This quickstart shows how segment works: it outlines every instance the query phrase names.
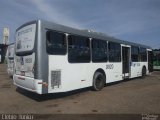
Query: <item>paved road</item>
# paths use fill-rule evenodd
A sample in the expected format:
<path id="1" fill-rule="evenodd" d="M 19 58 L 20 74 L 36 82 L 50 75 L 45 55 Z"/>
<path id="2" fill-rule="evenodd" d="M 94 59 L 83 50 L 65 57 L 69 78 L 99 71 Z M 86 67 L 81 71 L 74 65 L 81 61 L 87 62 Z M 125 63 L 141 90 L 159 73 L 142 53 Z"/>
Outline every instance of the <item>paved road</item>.
<path id="1" fill-rule="evenodd" d="M 17 89 L 12 83 L 12 79 L 7 76 L 5 65 L 0 65 L 0 113 L 38 113 L 42 114 L 49 113 L 47 114 L 59 113 L 57 114 L 64 113 L 69 113 L 93 114 L 97 114 L 102 113 L 113 114 L 128 113 L 126 114 L 147 113 L 160 113 L 160 71 L 154 73 L 148 76 L 144 79 L 137 78 L 132 80 L 108 85 L 101 91 L 98 92 L 92 91 L 89 88 L 76 91 L 65 93 L 44 95 L 40 96 L 36 94 L 20 89 Z"/>

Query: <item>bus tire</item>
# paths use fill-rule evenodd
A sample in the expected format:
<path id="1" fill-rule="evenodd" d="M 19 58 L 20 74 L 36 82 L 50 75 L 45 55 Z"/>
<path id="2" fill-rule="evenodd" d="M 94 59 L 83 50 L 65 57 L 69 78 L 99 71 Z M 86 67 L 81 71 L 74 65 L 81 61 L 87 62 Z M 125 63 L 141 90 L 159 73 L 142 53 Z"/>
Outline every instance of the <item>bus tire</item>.
<path id="1" fill-rule="evenodd" d="M 143 66 L 142 71 L 142 76 L 140 77 L 145 78 L 146 74 L 146 68 L 147 67 Z"/>
<path id="2" fill-rule="evenodd" d="M 105 82 L 105 75 L 104 74 L 100 72 L 96 72 L 94 75 L 93 80 L 93 87 L 92 87 L 94 91 L 98 91 L 102 90 L 103 86 L 104 88 Z"/>

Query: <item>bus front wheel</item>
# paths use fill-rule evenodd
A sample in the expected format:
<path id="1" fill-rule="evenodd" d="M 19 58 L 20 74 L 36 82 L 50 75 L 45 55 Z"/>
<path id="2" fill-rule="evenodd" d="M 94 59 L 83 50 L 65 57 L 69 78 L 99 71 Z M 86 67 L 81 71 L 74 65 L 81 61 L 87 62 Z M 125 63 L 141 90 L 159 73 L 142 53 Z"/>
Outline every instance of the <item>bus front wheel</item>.
<path id="1" fill-rule="evenodd" d="M 105 83 L 105 77 L 101 72 L 97 72 L 94 74 L 93 81 L 93 90 L 98 91 L 99 91 L 104 87 Z"/>

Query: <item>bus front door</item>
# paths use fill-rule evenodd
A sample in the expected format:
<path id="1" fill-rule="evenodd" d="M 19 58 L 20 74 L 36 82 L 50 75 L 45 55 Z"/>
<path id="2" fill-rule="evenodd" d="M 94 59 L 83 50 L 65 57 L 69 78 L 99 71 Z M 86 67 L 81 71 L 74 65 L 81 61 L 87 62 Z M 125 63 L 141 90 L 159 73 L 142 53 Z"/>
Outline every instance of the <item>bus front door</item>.
<path id="1" fill-rule="evenodd" d="M 130 71 L 130 47 L 126 47 L 122 46 L 122 71 L 124 79 L 129 78 L 130 74 L 129 75 Z"/>

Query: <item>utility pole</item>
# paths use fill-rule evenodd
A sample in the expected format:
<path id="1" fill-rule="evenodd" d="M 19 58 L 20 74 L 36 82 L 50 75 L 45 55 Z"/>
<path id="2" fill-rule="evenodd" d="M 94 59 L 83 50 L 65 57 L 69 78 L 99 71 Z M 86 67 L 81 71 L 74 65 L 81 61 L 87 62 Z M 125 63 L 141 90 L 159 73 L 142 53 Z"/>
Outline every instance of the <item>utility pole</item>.
<path id="1" fill-rule="evenodd" d="M 3 32 L 3 43 L 4 45 L 8 45 L 9 43 L 9 28 L 8 27 L 4 27 Z"/>

